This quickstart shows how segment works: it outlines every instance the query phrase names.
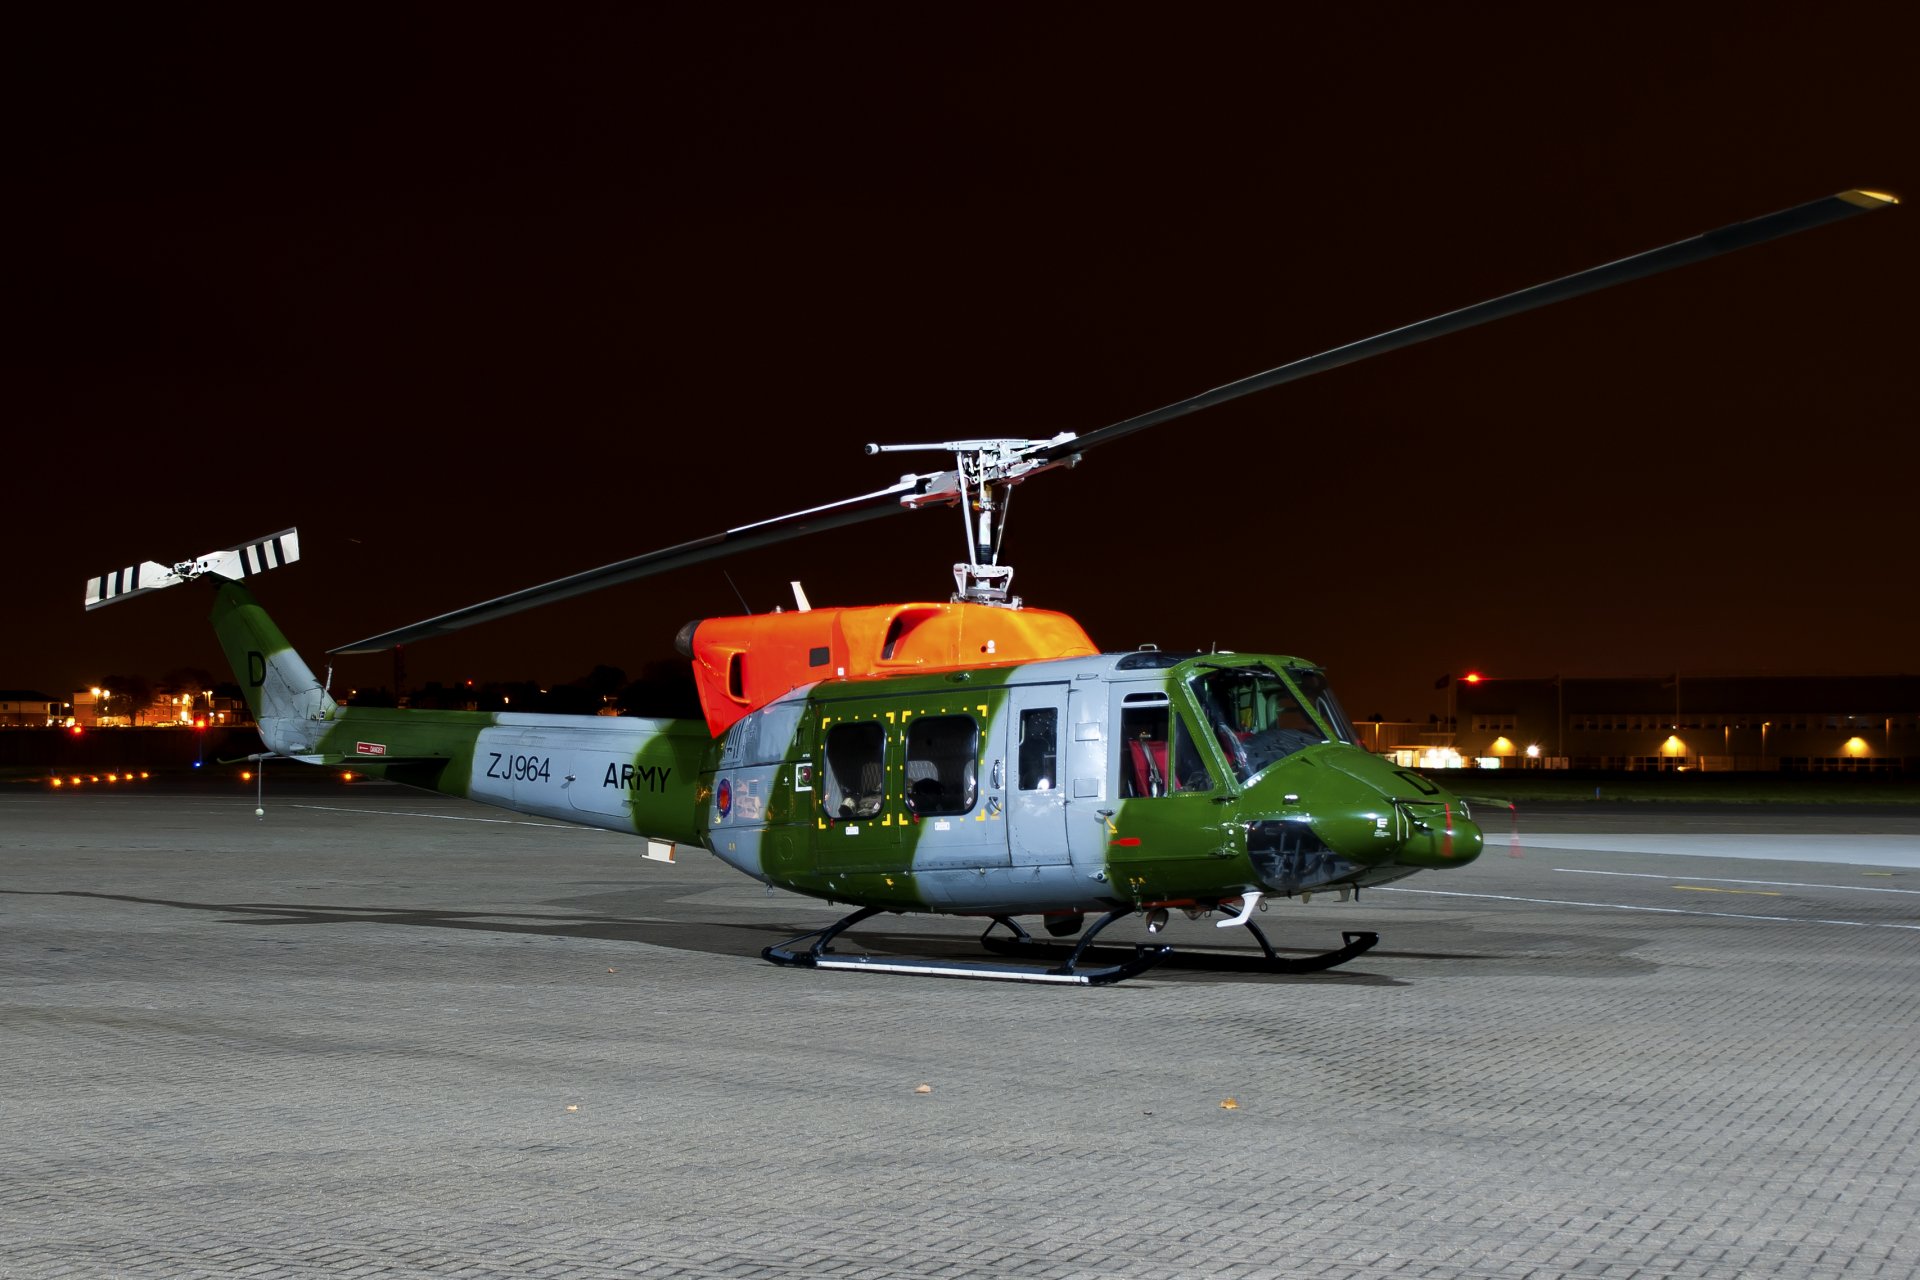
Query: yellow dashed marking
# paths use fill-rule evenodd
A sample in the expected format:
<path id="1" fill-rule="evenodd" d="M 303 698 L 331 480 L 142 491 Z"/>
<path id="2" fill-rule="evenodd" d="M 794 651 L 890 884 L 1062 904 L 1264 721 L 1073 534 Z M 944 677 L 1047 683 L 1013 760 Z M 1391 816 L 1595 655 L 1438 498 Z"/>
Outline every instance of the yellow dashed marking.
<path id="1" fill-rule="evenodd" d="M 1686 885 L 1672 885 L 1673 889 L 1683 891 L 1714 892 L 1728 894 L 1738 894 L 1762 896 L 1782 896 L 1779 892 L 1775 891 L 1719 888 L 1706 886 Z"/>

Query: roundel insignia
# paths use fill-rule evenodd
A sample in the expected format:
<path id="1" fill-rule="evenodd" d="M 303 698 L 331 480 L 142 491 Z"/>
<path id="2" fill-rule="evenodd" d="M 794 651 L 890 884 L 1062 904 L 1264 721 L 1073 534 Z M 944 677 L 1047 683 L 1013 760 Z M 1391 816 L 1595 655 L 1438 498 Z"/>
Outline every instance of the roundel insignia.
<path id="1" fill-rule="evenodd" d="M 718 783 L 716 791 L 716 806 L 720 815 L 723 819 L 729 815 L 732 804 L 732 792 L 729 780 L 723 778 Z"/>

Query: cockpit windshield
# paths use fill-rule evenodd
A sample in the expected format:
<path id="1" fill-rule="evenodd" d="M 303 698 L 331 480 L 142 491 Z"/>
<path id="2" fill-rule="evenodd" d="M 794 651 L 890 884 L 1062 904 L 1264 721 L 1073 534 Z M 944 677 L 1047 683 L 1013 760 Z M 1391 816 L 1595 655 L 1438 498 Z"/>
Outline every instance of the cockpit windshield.
<path id="1" fill-rule="evenodd" d="M 1332 690 L 1323 671 L 1317 668 L 1302 666 L 1291 666 L 1287 669 L 1289 675 L 1324 723 L 1328 725 L 1342 742 L 1351 744 L 1358 741 L 1358 737 Z"/>
<path id="2" fill-rule="evenodd" d="M 1202 666 L 1190 680 L 1190 687 L 1211 733 L 1242 783 L 1274 762 L 1303 748 L 1331 740 L 1275 671 L 1257 666 Z M 1300 668 L 1292 672 L 1317 678 L 1319 692 L 1334 711 L 1325 716 L 1342 741 L 1352 741 L 1351 732 L 1322 676 L 1316 669 Z"/>

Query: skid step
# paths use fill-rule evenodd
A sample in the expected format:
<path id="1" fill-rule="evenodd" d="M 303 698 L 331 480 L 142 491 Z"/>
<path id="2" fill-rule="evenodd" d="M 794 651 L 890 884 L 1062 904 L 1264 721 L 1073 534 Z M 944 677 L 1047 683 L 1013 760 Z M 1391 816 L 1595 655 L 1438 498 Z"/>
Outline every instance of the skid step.
<path id="1" fill-rule="evenodd" d="M 762 954 L 773 963 L 803 967 L 914 975 L 1070 985 L 1106 985 L 1134 976 L 1157 964 L 1172 948 L 1141 946 L 1134 957 L 1118 964 L 1070 969 L 1046 969 L 1035 966 L 984 961 L 939 960 L 904 957 L 844 956 L 829 954 L 813 956 L 804 952 L 777 954 L 778 948 L 769 948 Z"/>

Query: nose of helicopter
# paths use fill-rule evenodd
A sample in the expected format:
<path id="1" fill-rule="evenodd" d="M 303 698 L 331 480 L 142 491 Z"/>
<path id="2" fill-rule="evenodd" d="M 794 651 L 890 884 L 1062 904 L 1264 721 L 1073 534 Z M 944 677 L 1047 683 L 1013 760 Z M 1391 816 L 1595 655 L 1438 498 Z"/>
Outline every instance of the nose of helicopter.
<path id="1" fill-rule="evenodd" d="M 1412 831 L 1396 852 L 1394 861 L 1402 865 L 1431 868 L 1461 865 L 1476 858 L 1484 847 L 1484 835 L 1480 827 L 1467 815 L 1466 805 L 1451 797 L 1440 802 L 1400 803 Z"/>
<path id="2" fill-rule="evenodd" d="M 1321 791 L 1326 803 L 1316 803 L 1309 824 L 1324 846 L 1344 858 L 1366 865 L 1393 864 L 1424 868 L 1458 866 L 1473 861 L 1483 850 L 1485 837 L 1463 801 L 1423 778 L 1359 748 L 1337 745 L 1324 748 L 1317 761 L 1344 784 Z"/>

